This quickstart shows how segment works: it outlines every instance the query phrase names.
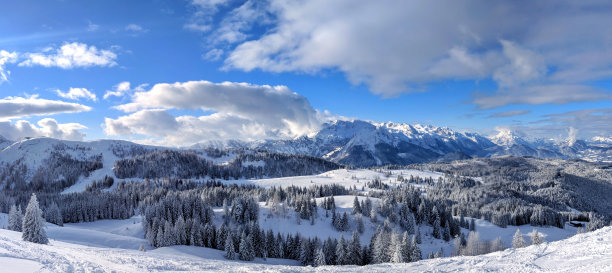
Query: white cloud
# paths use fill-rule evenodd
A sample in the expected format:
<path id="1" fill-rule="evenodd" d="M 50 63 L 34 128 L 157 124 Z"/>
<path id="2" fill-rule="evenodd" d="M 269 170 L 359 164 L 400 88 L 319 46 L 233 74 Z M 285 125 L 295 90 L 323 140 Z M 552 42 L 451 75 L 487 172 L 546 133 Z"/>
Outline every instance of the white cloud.
<path id="1" fill-rule="evenodd" d="M 0 99 L 0 120 L 12 119 L 38 115 L 48 115 L 62 113 L 70 113 L 90 111 L 91 107 L 79 104 L 53 100 L 41 99 L 36 96 L 33 96 L 28 98 L 18 97 L 7 97 L 3 99 Z"/>
<path id="2" fill-rule="evenodd" d="M 0 134 L 8 139 L 15 140 L 21 139 L 25 137 L 48 137 L 71 140 L 83 140 L 85 134 L 80 132 L 80 130 L 88 128 L 83 125 L 78 123 L 68 123 L 60 124 L 55 119 L 45 118 L 37 122 L 37 125 L 31 123 L 25 120 L 19 120 L 15 122 L 9 121 L 0 121 Z"/>
<path id="3" fill-rule="evenodd" d="M 223 14 L 217 14 L 219 1 L 202 1 L 208 12 L 198 9 L 194 16 L 205 19 L 208 29 L 215 29 L 208 34 L 209 41 L 224 43 L 227 54 L 224 68 L 248 71 L 258 69 L 275 72 L 298 72 L 315 73 L 329 69 L 342 71 L 353 84 L 367 84 L 372 92 L 387 97 L 407 92 L 424 90 L 432 82 L 456 79 L 493 79 L 500 89 L 494 94 L 503 97 L 519 89 L 543 90 L 539 86 L 590 86 L 592 81 L 612 77 L 612 52 L 608 48 L 610 32 L 601 27 L 612 24 L 612 3 L 604 1 L 556 1 L 555 4 L 527 1 L 494 2 L 482 0 L 459 1 L 343 0 L 335 1 L 315 0 L 311 1 L 283 0 L 253 2 L 249 1 Z M 546 89 L 554 99 L 564 94 L 562 89 Z M 582 100 L 601 90 L 585 89 L 590 94 L 575 96 Z M 263 31 L 251 32 L 253 26 L 261 26 Z M 555 103 L 560 100 L 538 100 L 542 103 Z M 537 93 L 540 98 L 547 93 Z"/>
<path id="4" fill-rule="evenodd" d="M 117 106 L 119 110 L 133 113 L 113 119 L 106 117 L 104 128 L 108 135 L 143 135 L 161 137 L 165 142 L 177 145 L 185 145 L 208 139 L 254 139 L 288 137 L 294 137 L 310 133 L 318 129 L 328 114 L 313 109 L 307 99 L 293 92 L 285 86 L 274 86 L 227 82 L 221 83 L 212 83 L 205 80 L 170 84 L 156 84 L 148 92 L 135 92 L 130 103 Z M 174 117 L 167 111 L 172 109 L 197 109 L 214 112 L 213 114 L 198 116 L 187 115 Z"/>
<path id="5" fill-rule="evenodd" d="M 79 100 L 80 98 L 84 98 L 88 100 L 95 101 L 97 101 L 97 98 L 95 94 L 84 88 L 73 88 L 71 86 L 68 92 L 62 92 L 60 89 L 56 90 L 56 92 L 59 96 L 63 98 L 75 100 Z"/>
<path id="6" fill-rule="evenodd" d="M 558 84 L 552 85 L 538 85 L 522 86 L 514 88 L 499 90 L 493 94 L 485 94 L 477 92 L 473 94 L 473 98 L 471 102 L 481 109 L 489 109 L 511 104 L 528 104 L 532 105 L 543 104 L 565 104 L 573 102 L 603 100 L 612 100 L 612 95 L 606 94 L 604 90 L 585 85 Z"/>
<path id="7" fill-rule="evenodd" d="M 123 81 L 113 87 L 113 90 L 108 90 L 102 98 L 107 99 L 112 96 L 121 97 L 127 94 L 133 90 L 134 91 L 144 91 L 144 88 L 148 86 L 148 84 L 141 84 L 136 87 L 132 90 L 130 82 L 126 81 Z"/>
<path id="8" fill-rule="evenodd" d="M 57 67 L 65 69 L 69 69 L 77 67 L 83 67 L 100 66 L 104 67 L 117 65 L 115 61 L 117 56 L 113 51 L 109 50 L 98 49 L 94 46 L 90 46 L 82 43 L 75 42 L 71 43 L 67 43 L 56 49 L 55 52 L 47 52 L 52 50 L 46 50 L 40 53 L 28 53 L 24 54 L 25 59 L 18 65 L 23 66 L 33 66 L 38 65 L 46 67 Z"/>
<path id="9" fill-rule="evenodd" d="M 192 31 L 203 32 L 209 32 L 212 28 L 212 16 L 217 12 L 219 7 L 224 5 L 230 1 L 224 0 L 192 0 L 189 4 L 196 8 L 196 12 L 194 14 L 184 26 L 184 28 Z"/>
<path id="10" fill-rule="evenodd" d="M 146 29 L 139 25 L 135 24 L 130 24 L 125 27 L 126 32 L 127 31 L 129 31 L 135 33 L 143 33 L 148 32 L 148 29 Z"/>
<path id="11" fill-rule="evenodd" d="M 210 50 L 205 54 L 202 57 L 207 60 L 216 61 L 220 59 L 224 52 L 223 50 L 214 48 Z"/>
<path id="12" fill-rule="evenodd" d="M 15 63 L 17 60 L 18 54 L 15 52 L 9 52 L 4 50 L 0 50 L 0 83 L 7 81 L 8 81 L 8 76 L 10 75 L 10 71 L 4 69 L 6 64 Z"/>

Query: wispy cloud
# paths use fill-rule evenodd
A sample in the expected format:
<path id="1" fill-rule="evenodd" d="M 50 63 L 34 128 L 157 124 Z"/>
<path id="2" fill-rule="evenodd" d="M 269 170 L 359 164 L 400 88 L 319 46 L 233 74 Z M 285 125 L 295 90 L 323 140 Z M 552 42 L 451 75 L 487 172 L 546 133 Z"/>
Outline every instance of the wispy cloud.
<path id="1" fill-rule="evenodd" d="M 514 116 L 523 115 L 531 113 L 531 110 L 516 110 L 514 111 L 510 111 L 495 113 L 488 116 L 490 118 L 506 117 L 510 117 Z"/>

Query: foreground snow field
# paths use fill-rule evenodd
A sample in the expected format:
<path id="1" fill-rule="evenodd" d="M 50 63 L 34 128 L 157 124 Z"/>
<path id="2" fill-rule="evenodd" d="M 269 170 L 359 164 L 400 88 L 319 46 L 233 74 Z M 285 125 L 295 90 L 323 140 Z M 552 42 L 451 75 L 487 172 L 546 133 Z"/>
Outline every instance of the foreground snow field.
<path id="1" fill-rule="evenodd" d="M 515 272 L 612 272 L 612 227 L 606 227 L 594 232 L 577 235 L 564 240 L 520 249 L 511 249 L 481 256 L 432 259 L 408 264 L 383 264 L 360 267 L 356 266 L 329 266 L 314 268 L 308 267 L 229 261 L 223 259 L 220 252 L 208 249 L 182 246 L 161 248 L 154 251 L 142 252 L 135 250 L 112 248 L 91 247 L 52 240 L 49 245 L 40 245 L 22 241 L 20 233 L 6 230 L 0 230 L 0 272 L 154 272 L 177 271 L 222 272 L 365 272 L 475 272 L 492 271 Z"/>

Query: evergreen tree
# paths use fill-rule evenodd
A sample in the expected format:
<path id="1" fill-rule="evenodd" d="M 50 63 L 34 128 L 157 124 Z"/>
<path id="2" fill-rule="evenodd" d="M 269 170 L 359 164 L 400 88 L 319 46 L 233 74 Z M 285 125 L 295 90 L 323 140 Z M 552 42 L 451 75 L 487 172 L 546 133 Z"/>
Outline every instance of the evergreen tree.
<path id="1" fill-rule="evenodd" d="M 422 253 L 417 243 L 417 240 L 415 236 L 413 236 L 412 239 L 412 250 L 411 261 L 416 262 L 414 261 L 418 261 L 422 259 Z"/>
<path id="2" fill-rule="evenodd" d="M 225 257 L 230 260 L 235 260 L 236 256 L 234 244 L 233 239 L 230 237 L 232 236 L 225 236 L 227 237 L 225 241 Z"/>
<path id="3" fill-rule="evenodd" d="M 404 261 L 404 257 L 403 257 L 401 244 L 397 243 L 399 244 L 395 244 L 395 248 L 392 256 L 390 262 L 395 263 L 403 263 Z"/>
<path id="4" fill-rule="evenodd" d="M 252 242 L 253 240 L 251 235 L 246 236 L 246 235 L 243 231 L 241 238 L 241 240 L 239 246 L 239 251 L 240 259 L 246 261 L 250 261 L 254 260 L 255 257 L 255 253 Z"/>
<path id="5" fill-rule="evenodd" d="M 446 220 L 446 224 L 443 230 L 443 239 L 448 242 L 451 238 L 449 222 L 447 221 Z"/>
<path id="6" fill-rule="evenodd" d="M 527 246 L 527 245 L 522 234 L 518 228 L 513 237 L 512 243 L 512 247 L 515 248 L 521 248 Z"/>
<path id="7" fill-rule="evenodd" d="M 530 237 L 531 245 L 538 245 L 544 242 L 543 238 L 540 234 L 535 228 L 532 232 Z"/>
<path id="8" fill-rule="evenodd" d="M 22 237 L 24 241 L 27 241 L 42 244 L 48 244 L 48 239 L 45 230 L 45 221 L 42 216 L 42 212 L 39 206 L 36 195 L 33 193 L 28 204 L 23 221 L 22 226 L 23 230 Z"/>
<path id="9" fill-rule="evenodd" d="M 364 224 L 363 222 L 362 215 L 360 214 L 356 214 L 355 216 L 355 220 L 357 227 L 357 231 L 362 235 L 365 230 Z"/>
<path id="10" fill-rule="evenodd" d="M 416 242 L 419 244 L 423 243 L 422 242 L 420 227 L 417 227 L 416 238 Z"/>
<path id="11" fill-rule="evenodd" d="M 362 260 L 361 255 L 361 245 L 359 236 L 357 231 L 354 231 L 352 237 L 348 250 L 349 263 L 352 264 L 360 264 L 361 260 Z"/>
<path id="12" fill-rule="evenodd" d="M 360 214 L 362 213 L 362 209 L 357 197 L 358 196 L 355 196 L 353 204 L 353 207 L 352 214 Z"/>
<path id="13" fill-rule="evenodd" d="M 505 249 L 507 249 L 506 248 L 501 238 L 499 237 L 498 237 L 491 243 L 491 247 L 490 251 L 492 252 L 501 251 Z"/>
<path id="14" fill-rule="evenodd" d="M 315 250 L 315 255 L 313 265 L 317 267 L 326 265 L 326 261 L 324 252 L 323 252 L 322 248 L 317 248 L 316 252 Z"/>
<path id="15" fill-rule="evenodd" d="M 377 214 L 375 208 L 372 208 L 370 212 L 370 216 L 372 224 L 373 223 L 377 223 L 378 221 Z"/>
<path id="16" fill-rule="evenodd" d="M 6 227 L 10 230 L 21 232 L 22 230 L 23 216 L 20 208 L 13 204 L 10 209 L 9 211 L 8 220 L 8 227 Z"/>
<path id="17" fill-rule="evenodd" d="M 478 255 L 482 253 L 480 249 L 480 243 L 479 236 L 478 232 L 472 231 L 471 231 L 468 237 L 467 244 L 465 248 L 465 255 L 472 256 Z"/>
<path id="18" fill-rule="evenodd" d="M 475 219 L 473 217 L 470 221 L 470 226 L 469 230 L 471 231 L 475 231 L 476 229 Z"/>
<path id="19" fill-rule="evenodd" d="M 59 226 L 63 226 L 63 218 L 60 210 L 58 206 L 54 201 L 45 211 L 45 219 L 49 222 L 55 224 Z"/>
<path id="20" fill-rule="evenodd" d="M 402 237 L 401 247 L 402 255 L 402 256 L 404 260 L 403 262 L 410 262 L 412 259 L 412 245 L 410 241 L 409 235 L 407 231 L 405 231 Z"/>
<path id="21" fill-rule="evenodd" d="M 348 254 L 346 250 L 346 243 L 344 238 L 341 234 L 341 237 L 336 246 L 336 264 L 339 265 L 346 265 L 349 263 L 349 259 Z"/>

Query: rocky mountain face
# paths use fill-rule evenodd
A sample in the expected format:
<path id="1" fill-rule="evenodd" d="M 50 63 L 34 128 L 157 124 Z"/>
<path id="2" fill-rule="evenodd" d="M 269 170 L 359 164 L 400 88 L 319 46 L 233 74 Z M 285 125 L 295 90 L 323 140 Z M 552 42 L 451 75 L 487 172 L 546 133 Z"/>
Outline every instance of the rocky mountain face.
<path id="1" fill-rule="evenodd" d="M 582 140 L 562 141 L 561 142 L 545 139 L 527 140 L 527 138 L 511 131 L 501 131 L 496 135 L 487 137 L 474 133 L 454 131 L 448 128 L 394 123 L 377 123 L 358 120 L 353 121 L 336 121 L 324 125 L 322 129 L 313 136 L 305 136 L 289 140 L 272 140 L 252 142 L 243 142 L 229 141 L 225 143 L 230 147 L 247 147 L 285 153 L 310 155 L 349 165 L 365 167 L 395 164 L 400 165 L 436 161 L 448 161 L 478 157 L 491 157 L 508 155 L 521 156 L 530 156 L 540 158 L 578 158 L 593 161 L 612 161 L 612 145 L 600 142 L 586 142 Z"/>

